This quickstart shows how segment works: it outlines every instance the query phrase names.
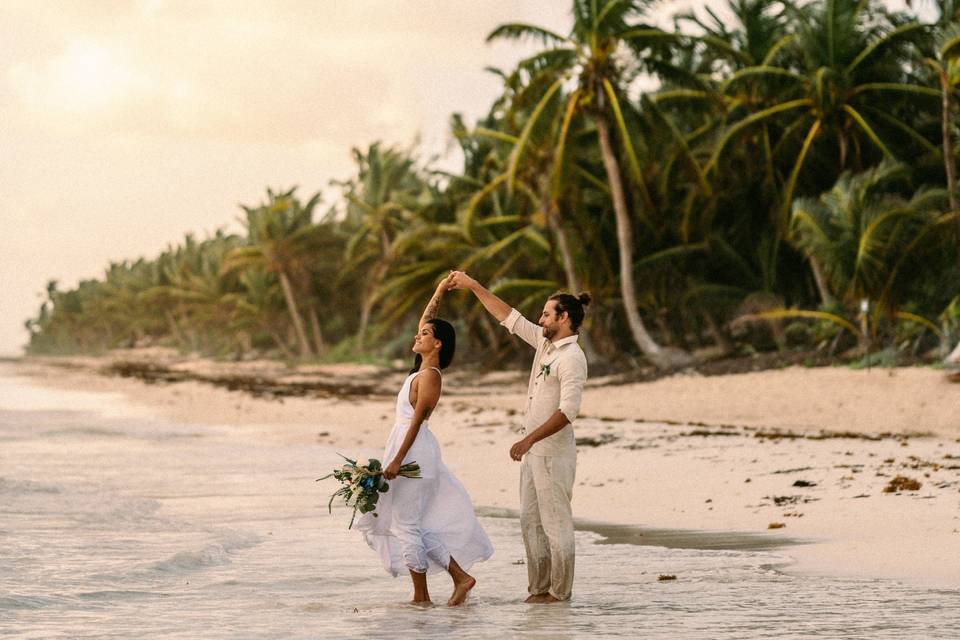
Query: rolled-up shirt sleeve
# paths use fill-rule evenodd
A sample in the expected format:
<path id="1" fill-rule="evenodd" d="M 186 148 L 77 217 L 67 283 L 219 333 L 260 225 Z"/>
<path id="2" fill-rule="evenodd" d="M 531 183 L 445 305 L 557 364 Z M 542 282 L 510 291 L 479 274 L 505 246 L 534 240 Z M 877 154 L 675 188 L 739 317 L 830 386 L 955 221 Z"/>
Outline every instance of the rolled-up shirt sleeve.
<path id="1" fill-rule="evenodd" d="M 534 348 L 538 347 L 543 334 L 543 329 L 538 325 L 526 319 L 516 308 L 512 308 L 510 313 L 500 324 L 506 328 L 510 333 L 518 336 Z"/>
<path id="2" fill-rule="evenodd" d="M 579 412 L 582 394 L 582 389 L 587 377 L 587 367 L 586 360 L 579 353 L 571 357 L 560 358 L 558 362 L 558 379 L 560 386 L 560 396 L 559 409 L 567 418 L 570 423 L 574 421 Z"/>

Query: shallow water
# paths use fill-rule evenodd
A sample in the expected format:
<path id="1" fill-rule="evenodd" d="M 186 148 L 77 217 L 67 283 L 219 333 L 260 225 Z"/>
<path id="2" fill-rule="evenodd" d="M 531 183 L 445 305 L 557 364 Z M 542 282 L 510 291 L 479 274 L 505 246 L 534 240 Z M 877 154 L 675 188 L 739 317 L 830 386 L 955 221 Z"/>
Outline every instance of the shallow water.
<path id="1" fill-rule="evenodd" d="M 491 560 L 473 568 L 480 583 L 465 607 L 422 610 L 403 603 L 409 598 L 408 580 L 389 578 L 356 533 L 345 529 L 350 515 L 341 508 L 327 515 L 326 502 L 335 485 L 313 481 L 338 463 L 335 451 L 319 446 L 291 446 L 249 430 L 168 423 L 128 406 L 116 395 L 53 391 L 35 386 L 6 367 L 0 370 L 0 635 L 21 638 L 287 638 L 338 637 L 507 638 L 645 637 L 650 638 L 956 638 L 960 622 L 960 591 L 920 589 L 890 581 L 809 577 L 789 575 L 789 548 L 743 550 L 743 538 L 729 537 L 735 550 L 661 547 L 611 543 L 610 528 L 577 532 L 577 575 L 572 603 L 549 606 L 523 606 L 525 568 L 517 521 L 497 511 L 481 509 L 482 520 L 497 550 Z M 434 601 L 445 602 L 450 586 L 442 576 L 430 577 Z M 677 575 L 677 581 L 658 582 L 659 574 Z M 698 536 L 678 536 L 687 548 Z"/>

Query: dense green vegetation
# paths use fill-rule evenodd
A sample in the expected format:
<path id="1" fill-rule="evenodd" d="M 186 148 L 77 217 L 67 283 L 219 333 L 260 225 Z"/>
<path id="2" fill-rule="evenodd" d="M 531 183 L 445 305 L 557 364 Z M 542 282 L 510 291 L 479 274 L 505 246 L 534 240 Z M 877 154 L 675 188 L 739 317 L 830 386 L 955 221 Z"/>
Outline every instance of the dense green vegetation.
<path id="1" fill-rule="evenodd" d="M 798 346 L 833 350 L 930 352 L 960 336 L 960 222 L 955 175 L 960 44 L 960 14 L 952 2 L 938 1 L 939 22 L 921 25 L 911 14 L 891 12 L 880 2 L 731 0 L 734 22 L 680 15 L 669 31 L 645 23 L 649 3 L 638 0 L 573 0 L 571 30 L 565 34 L 526 24 L 502 24 L 488 38 L 536 41 L 540 51 L 499 75 L 504 88 L 484 119 L 472 124 L 453 114 L 450 127 L 465 156 L 462 171 L 450 175 L 420 164 L 413 152 L 378 142 L 355 152 L 356 176 L 338 185 L 343 197 L 319 213 L 319 197 L 269 191 L 261 204 L 244 208 L 245 234 L 185 239 L 155 258 L 111 264 L 103 277 L 61 292 L 53 281 L 38 316 L 28 321 L 31 353 L 94 351 L 135 344 L 164 344 L 216 355 L 264 354 L 293 359 L 393 356 L 406 353 L 416 318 L 438 279 L 451 268 L 462 268 L 534 318 L 545 297 L 558 288 L 594 293 L 585 346 L 592 357 L 626 365 L 644 359 L 663 369 L 690 363 L 692 350 L 712 344 L 720 351 Z M 470 296 L 450 296 L 443 313 L 458 322 L 464 346 L 489 363 L 513 347 Z"/>

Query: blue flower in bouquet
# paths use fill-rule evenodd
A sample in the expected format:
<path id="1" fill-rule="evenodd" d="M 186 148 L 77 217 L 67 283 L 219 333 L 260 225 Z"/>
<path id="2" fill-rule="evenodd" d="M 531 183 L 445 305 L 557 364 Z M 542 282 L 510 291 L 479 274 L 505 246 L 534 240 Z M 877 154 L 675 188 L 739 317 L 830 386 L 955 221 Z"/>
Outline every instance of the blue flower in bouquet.
<path id="1" fill-rule="evenodd" d="M 361 514 L 370 513 L 376 518 L 375 508 L 381 493 L 388 491 L 389 485 L 383 477 L 382 464 L 378 459 L 353 460 L 341 455 L 347 463 L 317 481 L 332 477 L 341 483 L 341 488 L 332 495 L 328 504 L 328 510 L 332 510 L 332 503 L 337 496 L 342 497 L 347 507 L 353 507 L 353 513 L 348 528 L 351 528 L 358 510 Z M 399 476 L 406 478 L 420 478 L 420 467 L 414 462 L 400 466 Z"/>

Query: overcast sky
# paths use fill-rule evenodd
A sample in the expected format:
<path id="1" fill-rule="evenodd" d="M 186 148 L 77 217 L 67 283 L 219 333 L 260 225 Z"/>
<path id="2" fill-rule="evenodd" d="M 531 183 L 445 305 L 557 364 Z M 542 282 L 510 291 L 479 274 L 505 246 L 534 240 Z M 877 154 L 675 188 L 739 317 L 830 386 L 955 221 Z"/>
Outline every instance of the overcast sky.
<path id="1" fill-rule="evenodd" d="M 238 203 L 257 204 L 268 187 L 299 186 L 304 197 L 352 174 L 351 148 L 378 140 L 407 145 L 419 135 L 424 156 L 449 150 L 448 118 L 459 110 L 471 120 L 484 113 L 501 86 L 484 66 L 509 67 L 529 50 L 509 43 L 486 45 L 485 36 L 501 22 L 533 22 L 565 33 L 569 29 L 568 0 L 274 0 L 254 3 L 229 0 L 0 0 L 0 354 L 15 354 L 26 339 L 23 321 L 37 312 L 48 279 L 56 279 L 67 289 L 83 278 L 100 276 L 110 260 L 152 257 L 190 231 L 202 235 L 224 225 L 237 230 Z M 658 12 L 663 16 L 690 2 L 673 2 Z M 456 168 L 458 158 L 452 152 L 445 161 Z"/>

